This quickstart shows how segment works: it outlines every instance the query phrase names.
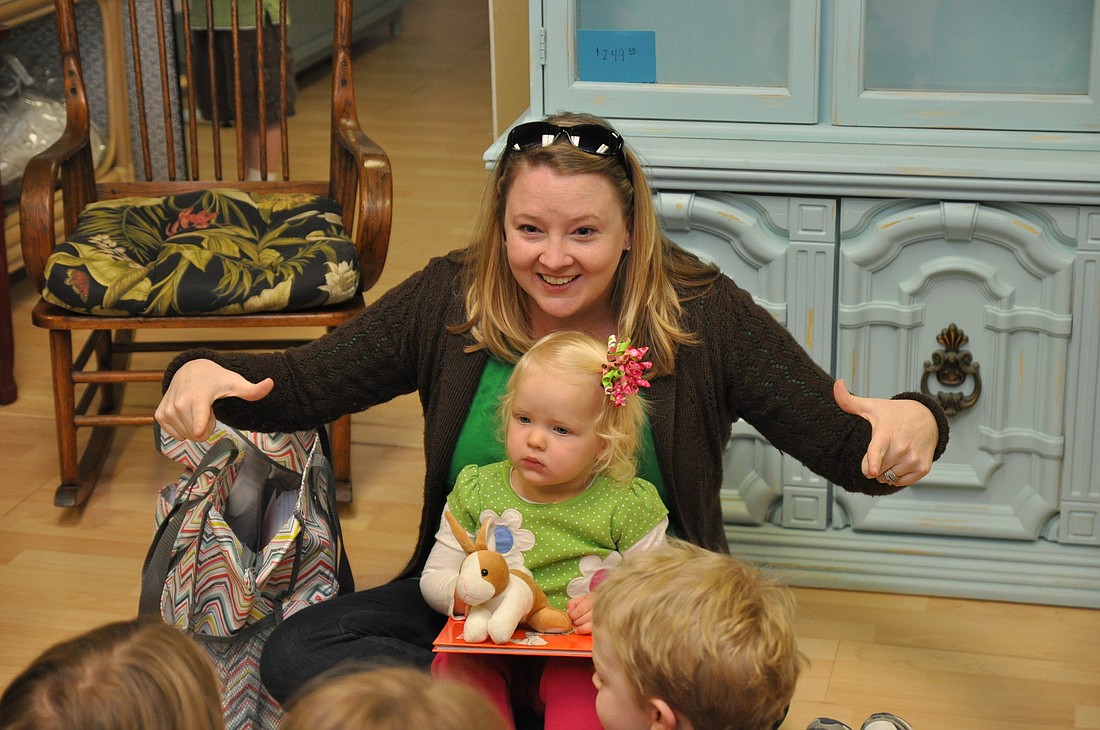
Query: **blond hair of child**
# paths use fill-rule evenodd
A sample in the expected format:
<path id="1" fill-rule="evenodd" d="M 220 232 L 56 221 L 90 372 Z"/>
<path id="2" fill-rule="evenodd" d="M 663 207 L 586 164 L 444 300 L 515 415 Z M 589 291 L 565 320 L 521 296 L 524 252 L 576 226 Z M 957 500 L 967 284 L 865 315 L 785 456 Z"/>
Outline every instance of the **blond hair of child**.
<path id="1" fill-rule="evenodd" d="M 792 697 L 804 659 L 797 649 L 793 626 L 795 602 L 789 589 L 752 567 L 729 556 L 711 552 L 682 541 L 671 539 L 664 546 L 633 555 L 596 590 L 592 632 L 602 646 L 609 646 L 641 706 L 650 698 L 659 698 L 699 730 L 770 730 L 780 724 Z"/>
<path id="2" fill-rule="evenodd" d="M 158 620 L 142 619 L 109 623 L 48 648 L 11 682 L 0 699 L 0 728 L 6 730 L 146 730 L 153 728 L 160 730 L 219 730 L 224 727 L 218 678 L 208 656 L 190 637 Z"/>
<path id="3" fill-rule="evenodd" d="M 436 730 L 505 730 L 505 723 L 491 703 L 474 689 L 456 681 L 436 679 L 426 672 L 406 667 L 386 667 L 380 668 L 344 667 L 322 675 L 306 686 L 289 704 L 289 710 L 280 730 L 407 730 L 411 728 L 432 728 Z"/>
<path id="4" fill-rule="evenodd" d="M 540 379 L 549 388 L 562 381 L 591 385 L 594 393 L 603 393 L 604 365 L 608 363 L 608 346 L 588 335 L 574 331 L 559 331 L 547 335 L 537 341 L 517 363 L 509 380 L 500 410 L 500 420 L 504 429 L 512 414 L 516 388 L 521 381 L 530 378 Z M 604 403 L 598 414 L 594 428 L 596 435 L 607 447 L 594 464 L 594 473 L 606 473 L 615 481 L 627 481 L 635 477 L 637 468 L 636 455 L 639 450 L 646 416 L 644 401 L 638 397 L 627 397 L 617 406 L 608 395 L 602 394 Z"/>

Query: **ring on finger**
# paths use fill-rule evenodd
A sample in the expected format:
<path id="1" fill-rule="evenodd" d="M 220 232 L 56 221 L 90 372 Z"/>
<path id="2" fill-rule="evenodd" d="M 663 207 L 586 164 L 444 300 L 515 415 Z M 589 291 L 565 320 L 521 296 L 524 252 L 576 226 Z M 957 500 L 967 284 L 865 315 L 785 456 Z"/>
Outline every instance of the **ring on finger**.
<path id="1" fill-rule="evenodd" d="M 884 477 L 888 485 L 894 486 L 897 480 L 897 476 L 892 469 L 887 469 L 883 474 Z"/>

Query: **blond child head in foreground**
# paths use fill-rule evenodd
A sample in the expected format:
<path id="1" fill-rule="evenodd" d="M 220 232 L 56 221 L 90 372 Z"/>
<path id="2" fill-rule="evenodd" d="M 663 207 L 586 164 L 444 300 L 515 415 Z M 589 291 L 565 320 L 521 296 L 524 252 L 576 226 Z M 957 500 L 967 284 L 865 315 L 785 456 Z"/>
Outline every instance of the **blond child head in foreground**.
<path id="1" fill-rule="evenodd" d="M 596 708 L 606 730 L 632 730 L 640 728 L 693 728 L 697 730 L 771 730 L 781 724 L 794 691 L 803 660 L 796 647 L 793 625 L 794 600 L 790 590 L 736 559 L 672 539 L 666 546 L 633 555 L 596 590 L 593 625 L 595 682 L 599 690 Z"/>
<path id="2" fill-rule="evenodd" d="M 214 668 L 204 651 L 188 636 L 158 620 L 133 620 L 108 623 L 48 648 L 11 682 L 0 700 L 0 727 L 4 730 L 141 730 L 219 730 L 224 727 L 220 697 L 220 684 Z"/>
<path id="3" fill-rule="evenodd" d="M 324 674 L 306 686 L 289 704 L 288 714 L 280 730 L 407 730 L 411 728 L 432 728 L 436 730 L 505 730 L 504 722 L 493 706 L 475 690 L 458 682 L 435 679 L 428 673 L 404 667 L 367 668 L 344 666 Z"/>

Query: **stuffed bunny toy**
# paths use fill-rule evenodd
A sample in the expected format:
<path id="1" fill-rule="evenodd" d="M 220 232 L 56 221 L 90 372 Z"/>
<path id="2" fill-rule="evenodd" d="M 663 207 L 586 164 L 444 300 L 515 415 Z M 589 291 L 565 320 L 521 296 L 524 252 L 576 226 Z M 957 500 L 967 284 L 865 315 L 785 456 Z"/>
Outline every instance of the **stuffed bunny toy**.
<path id="1" fill-rule="evenodd" d="M 463 631 L 464 641 L 471 643 L 481 643 L 488 637 L 498 644 L 506 643 L 521 623 L 540 633 L 566 633 L 572 629 L 572 622 L 564 612 L 550 606 L 544 593 L 529 574 L 520 570 L 510 569 L 504 556 L 496 550 L 495 530 L 496 522 L 491 517 L 482 522 L 474 542 L 449 511 L 445 513 L 451 529 L 467 556 L 461 565 L 456 586 L 456 594 L 468 606 Z"/>

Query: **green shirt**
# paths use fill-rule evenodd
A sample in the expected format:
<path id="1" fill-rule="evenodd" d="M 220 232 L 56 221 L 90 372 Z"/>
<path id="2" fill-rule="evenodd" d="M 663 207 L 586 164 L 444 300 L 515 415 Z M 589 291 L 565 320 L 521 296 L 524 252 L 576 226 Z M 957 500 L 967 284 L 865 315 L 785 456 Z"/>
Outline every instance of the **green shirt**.
<path id="1" fill-rule="evenodd" d="M 452 512 L 468 533 L 476 534 L 486 510 L 495 516 L 497 548 L 513 566 L 520 560 L 546 594 L 551 606 L 564 610 L 569 599 L 591 593 L 593 579 L 599 578 L 622 561 L 622 553 L 650 533 L 668 513 L 653 484 L 637 478 L 628 482 L 617 482 L 604 475 L 598 476 L 587 489 L 569 500 L 553 503 L 531 503 L 519 498 L 509 483 L 510 463 L 499 462 L 482 467 L 472 465 L 462 470 L 447 502 Z"/>

